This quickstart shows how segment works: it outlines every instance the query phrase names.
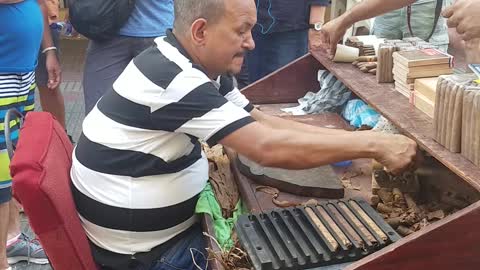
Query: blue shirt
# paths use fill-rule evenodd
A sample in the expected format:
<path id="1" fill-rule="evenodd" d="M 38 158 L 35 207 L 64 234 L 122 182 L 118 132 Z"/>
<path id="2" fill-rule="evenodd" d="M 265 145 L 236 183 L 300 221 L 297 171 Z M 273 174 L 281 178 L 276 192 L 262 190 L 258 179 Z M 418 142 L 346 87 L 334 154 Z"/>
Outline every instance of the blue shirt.
<path id="1" fill-rule="evenodd" d="M 307 29 L 309 28 L 310 8 L 313 5 L 327 6 L 330 4 L 330 0 L 255 0 L 257 5 L 257 24 L 253 30 L 264 34 L 271 33 Z"/>
<path id="2" fill-rule="evenodd" d="M 120 35 L 136 37 L 151 37 L 164 36 L 166 29 L 173 27 L 174 11 L 173 0 L 136 0 L 134 9 L 130 17 L 124 26 L 120 29 L 119 33 Z"/>
<path id="3" fill-rule="evenodd" d="M 38 54 L 40 48 L 43 32 L 43 17 L 39 6 L 36 0 L 26 0 L 16 4 L 0 4 L 0 73 L 17 73 L 34 71 L 36 66 Z"/>

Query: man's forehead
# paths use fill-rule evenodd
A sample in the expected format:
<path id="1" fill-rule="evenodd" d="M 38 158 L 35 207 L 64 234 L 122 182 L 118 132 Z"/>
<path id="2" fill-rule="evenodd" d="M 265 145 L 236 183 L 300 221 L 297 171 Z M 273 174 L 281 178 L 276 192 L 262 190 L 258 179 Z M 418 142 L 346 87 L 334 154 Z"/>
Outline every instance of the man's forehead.
<path id="1" fill-rule="evenodd" d="M 225 5 L 225 9 L 227 13 L 236 13 L 241 14 L 256 15 L 256 7 L 253 0 L 226 0 L 224 1 Z"/>
<path id="2" fill-rule="evenodd" d="M 225 0 L 225 17 L 237 23 L 251 23 L 255 24 L 257 16 L 256 7 L 253 0 Z"/>

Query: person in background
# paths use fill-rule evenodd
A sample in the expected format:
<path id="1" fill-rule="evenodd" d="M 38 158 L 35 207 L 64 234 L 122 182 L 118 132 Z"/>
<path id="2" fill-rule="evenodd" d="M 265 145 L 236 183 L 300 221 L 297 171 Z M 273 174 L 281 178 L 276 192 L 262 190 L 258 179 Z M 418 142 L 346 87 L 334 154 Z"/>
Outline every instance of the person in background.
<path id="1" fill-rule="evenodd" d="M 412 29 L 413 35 L 429 42 L 436 46 L 442 51 L 447 52 L 449 44 L 449 39 L 448 30 L 445 19 L 439 14 L 439 19 L 434 26 L 437 0 L 419 0 L 412 4 L 410 10 L 411 10 L 410 23 Z M 412 36 L 409 30 L 408 23 L 408 7 L 402 8 L 376 17 L 372 30 L 372 34 L 376 35 L 377 37 L 389 39 L 401 39 Z M 442 0 L 442 9 L 451 5 L 451 0 Z"/>
<path id="2" fill-rule="evenodd" d="M 464 41 L 469 41 L 472 39 L 480 38 L 480 21 L 478 18 L 478 14 L 480 11 L 480 1 L 476 0 L 455 0 L 454 4 L 443 11 L 442 15 L 448 19 L 447 22 L 448 26 L 456 29 L 457 33 L 461 36 Z"/>
<path id="3" fill-rule="evenodd" d="M 84 70 L 83 84 L 85 104 L 85 114 L 87 114 L 95 105 L 100 98 L 111 86 L 132 59 L 146 48 L 153 45 L 153 38 L 165 35 L 166 28 L 172 28 L 173 22 L 173 0 L 142 0 L 140 1 L 135 1 L 135 7 L 129 19 L 121 29 L 116 37 L 110 40 L 103 42 L 90 41 L 88 46 Z"/>
<path id="4" fill-rule="evenodd" d="M 252 32 L 256 46 L 254 50 L 248 53 L 247 60 L 248 76 L 249 82 L 253 82 L 278 69 L 297 58 L 306 54 L 309 48 L 317 48 L 321 42 L 319 32 L 324 22 L 324 16 L 326 7 L 331 2 L 328 0 L 300 0 L 296 1 L 286 0 L 256 0 L 258 21 Z"/>
<path id="5" fill-rule="evenodd" d="M 0 123 L 3 123 L 6 111 L 13 107 L 24 114 L 34 109 L 35 73 L 34 73 L 37 62 L 38 52 L 41 46 L 46 58 L 46 69 L 48 73 L 49 88 L 56 89 L 60 81 L 60 67 L 56 57 L 52 39 L 49 32 L 45 6 L 43 0 L 0 0 L 0 16 L 2 25 L 0 32 Z M 11 186 L 12 182 L 9 170 L 9 159 L 6 149 L 3 124 L 0 131 L 0 270 L 11 269 L 8 265 L 24 260 L 34 263 L 43 264 L 48 263 L 48 259 L 39 243 L 30 239 L 25 235 L 21 233 L 19 213 L 18 208 L 12 198 Z M 19 120 L 15 118 L 9 123 L 12 131 L 11 139 L 15 144 L 18 138 Z"/>
<path id="6" fill-rule="evenodd" d="M 374 17 L 399 8 L 407 6 L 416 2 L 415 0 L 365 0 L 340 16 L 324 25 L 321 31 L 321 47 L 325 50 L 333 57 L 338 43 L 345 33 L 348 28 L 356 22 Z M 456 0 L 455 4 L 445 9 L 442 14 L 444 17 L 448 18 L 447 23 L 448 27 L 456 27 L 456 31 L 461 34 L 464 40 L 469 40 L 475 38 L 480 38 L 480 25 L 477 14 L 480 10 L 480 1 L 476 0 Z"/>
<path id="7" fill-rule="evenodd" d="M 40 52 L 38 58 L 38 64 L 35 73 L 37 86 L 39 90 L 40 103 L 43 111 L 50 112 L 64 128 L 66 128 L 65 117 L 65 111 L 64 98 L 58 86 L 52 89 L 52 84 L 48 80 L 48 74 L 46 62 L 47 58 L 45 54 Z M 49 30 L 51 34 L 53 42 L 53 47 L 52 47 L 58 62 L 59 52 L 59 48 L 60 30 L 55 25 L 55 23 L 59 22 L 59 4 L 58 0 L 45 0 L 45 5 L 47 10 Z"/>

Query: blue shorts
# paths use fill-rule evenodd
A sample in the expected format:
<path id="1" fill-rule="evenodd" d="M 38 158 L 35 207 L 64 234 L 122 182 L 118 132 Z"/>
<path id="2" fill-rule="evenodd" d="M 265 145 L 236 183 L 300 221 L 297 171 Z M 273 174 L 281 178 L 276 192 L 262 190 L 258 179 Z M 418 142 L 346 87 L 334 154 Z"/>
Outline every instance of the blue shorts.
<path id="1" fill-rule="evenodd" d="M 36 86 L 35 81 L 35 72 L 28 72 L 26 73 L 1 73 L 0 76 L 0 204 L 7 202 L 11 200 L 11 188 L 12 182 L 9 169 L 10 161 L 6 148 L 4 131 L 5 129 L 4 120 L 7 110 L 14 108 L 24 114 L 34 109 L 34 94 Z M 11 134 L 11 139 L 14 144 L 17 143 L 20 124 L 19 119 L 13 118 L 9 123 Z"/>

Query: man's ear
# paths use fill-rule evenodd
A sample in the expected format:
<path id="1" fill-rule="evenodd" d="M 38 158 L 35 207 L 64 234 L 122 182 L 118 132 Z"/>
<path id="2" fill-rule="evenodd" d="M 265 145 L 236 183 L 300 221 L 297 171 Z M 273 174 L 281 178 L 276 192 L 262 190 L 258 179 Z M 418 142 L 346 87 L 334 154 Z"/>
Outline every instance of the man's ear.
<path id="1" fill-rule="evenodd" d="M 191 34 L 192 40 L 195 44 L 199 45 L 203 45 L 205 42 L 207 25 L 207 21 L 203 18 L 199 18 L 192 23 L 191 28 Z"/>

